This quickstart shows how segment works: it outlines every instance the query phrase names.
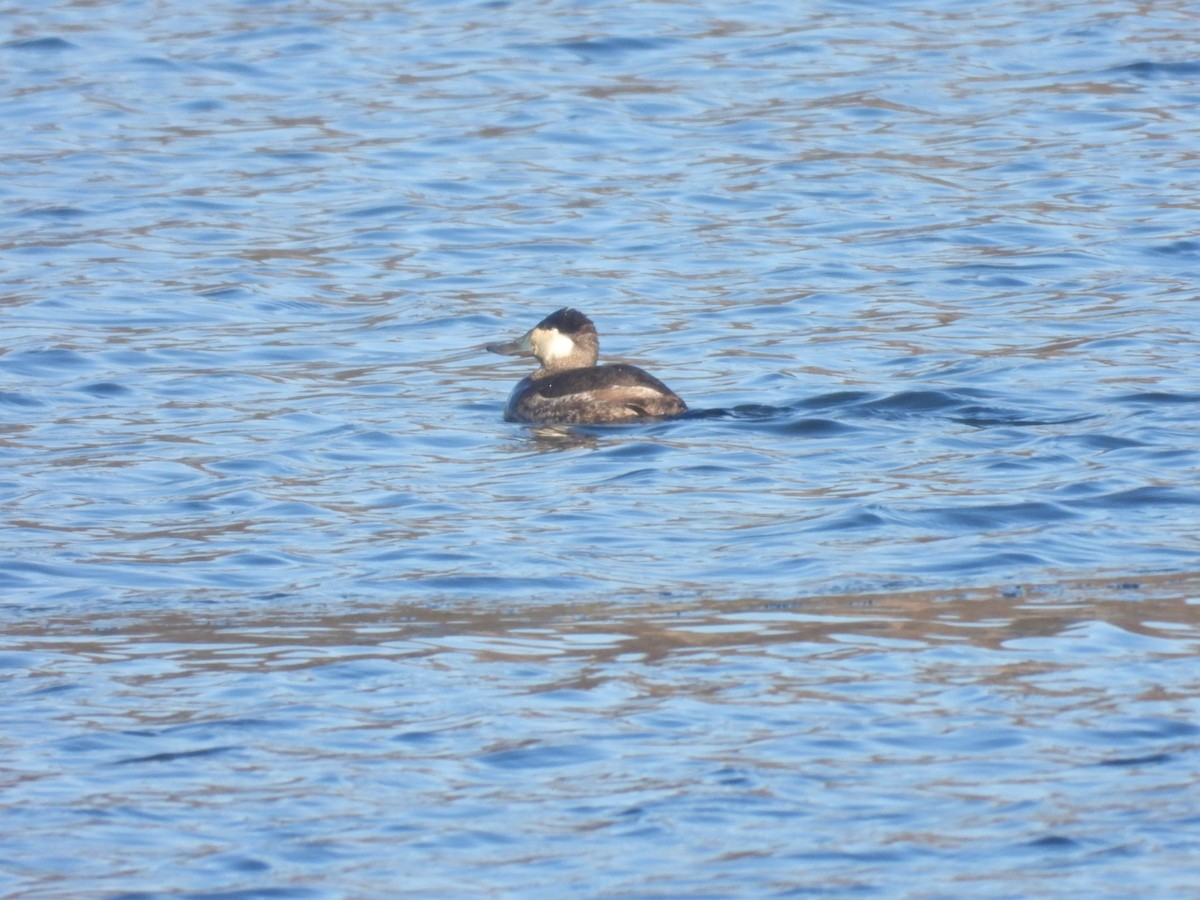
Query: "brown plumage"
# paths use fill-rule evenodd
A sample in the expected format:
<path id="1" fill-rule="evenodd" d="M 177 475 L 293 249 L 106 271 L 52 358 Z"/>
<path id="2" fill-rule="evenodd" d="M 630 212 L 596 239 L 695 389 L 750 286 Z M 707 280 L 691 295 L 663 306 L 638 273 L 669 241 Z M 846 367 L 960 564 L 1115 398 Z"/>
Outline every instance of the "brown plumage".
<path id="1" fill-rule="evenodd" d="M 548 316 L 522 337 L 510 342 L 487 345 L 490 351 L 506 355 L 532 355 L 539 361 L 539 369 L 519 382 L 509 397 L 504 416 L 507 421 L 550 424 L 600 424 L 626 422 L 675 416 L 687 411 L 687 405 L 664 384 L 638 367 L 624 364 L 597 365 L 599 343 L 595 326 L 585 315 L 571 308 L 563 308 Z"/>

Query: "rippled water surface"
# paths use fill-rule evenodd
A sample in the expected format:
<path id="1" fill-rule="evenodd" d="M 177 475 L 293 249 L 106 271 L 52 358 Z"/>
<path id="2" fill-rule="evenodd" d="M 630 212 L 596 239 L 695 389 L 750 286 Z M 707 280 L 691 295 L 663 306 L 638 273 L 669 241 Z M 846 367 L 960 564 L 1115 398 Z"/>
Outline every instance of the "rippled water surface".
<path id="1" fill-rule="evenodd" d="M 129 1 L 6 8 L 0 86 L 5 131 L 0 198 L 0 680 L 0 893 L 11 896 L 999 896 L 1187 893 L 1199 880 L 1200 445 L 1196 286 L 1200 281 L 1200 74 L 1192 3 L 896 2 L 179 3 Z M 643 364 L 689 401 L 688 417 L 649 425 L 549 431 L 502 422 L 504 398 L 527 367 L 482 349 L 570 303 L 597 321 L 606 358 Z"/>

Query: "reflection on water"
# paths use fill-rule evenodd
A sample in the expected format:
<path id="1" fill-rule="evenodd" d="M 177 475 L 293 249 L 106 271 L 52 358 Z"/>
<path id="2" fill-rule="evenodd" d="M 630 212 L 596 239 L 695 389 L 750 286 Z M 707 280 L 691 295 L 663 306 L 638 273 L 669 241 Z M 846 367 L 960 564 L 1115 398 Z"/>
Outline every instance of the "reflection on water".
<path id="1" fill-rule="evenodd" d="M 1183 892 L 1199 873 L 1190 829 L 1196 801 L 1193 756 L 1198 738 L 1194 659 L 1200 637 L 1196 579 L 1158 578 L 1136 583 L 1083 583 L 988 592 L 853 595 L 784 603 L 586 605 L 501 609 L 464 605 L 249 612 L 235 620 L 182 611 L 28 623 L 13 635 L 0 663 L 19 676 L 3 724 L 20 802 L 7 808 L 17 884 L 52 886 L 65 875 L 104 892 L 157 891 L 166 880 L 198 890 L 385 892 L 398 876 L 417 894 L 488 892 L 547 895 L 546 872 L 554 872 L 552 891 L 675 894 L 854 890 L 892 895 L 897 873 L 919 873 L 935 894 L 965 879 L 1003 884 L 1006 894 L 1037 894 L 1047 869 L 1068 884 L 1092 885 L 1138 870 L 1168 893 Z M 68 867 L 57 853 L 56 836 L 67 831 L 81 853 Z M 137 861 L 149 857 L 187 861 L 169 877 Z"/>
<path id="2" fill-rule="evenodd" d="M 0 100 L 9 130 L 0 196 L 0 663 L 6 676 L 0 893 L 15 896 L 396 894 L 676 896 L 851 893 L 1004 896 L 1044 893 L 1045 878 L 1087 897 L 1136 883 L 1181 896 L 1194 886 L 1195 613 L 1200 460 L 1195 369 L 1195 141 L 1200 115 L 1193 6 L 1186 3 L 668 3 L 149 3 L 14 7 L 0 55 Z M 530 429 L 501 421 L 515 374 L 482 347 L 569 303 L 597 321 L 605 359 L 648 366 L 694 407 L 680 420 L 616 428 Z"/>

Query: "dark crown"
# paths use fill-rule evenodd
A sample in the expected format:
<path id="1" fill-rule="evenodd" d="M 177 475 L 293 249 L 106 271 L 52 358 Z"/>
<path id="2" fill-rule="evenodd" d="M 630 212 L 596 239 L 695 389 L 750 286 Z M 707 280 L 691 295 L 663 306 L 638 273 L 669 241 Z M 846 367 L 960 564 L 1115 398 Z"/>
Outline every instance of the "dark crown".
<path id="1" fill-rule="evenodd" d="M 570 335 L 588 332 L 595 333 L 595 326 L 587 316 L 572 308 L 562 308 L 543 319 L 536 328 L 543 329 L 555 329 L 561 333 Z"/>

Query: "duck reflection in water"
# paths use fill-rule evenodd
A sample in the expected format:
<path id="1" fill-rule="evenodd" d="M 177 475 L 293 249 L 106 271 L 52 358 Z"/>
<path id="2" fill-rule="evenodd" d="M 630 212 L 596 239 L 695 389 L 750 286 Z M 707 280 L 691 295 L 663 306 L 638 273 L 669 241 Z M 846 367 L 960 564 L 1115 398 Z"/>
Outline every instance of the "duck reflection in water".
<path id="1" fill-rule="evenodd" d="M 548 316 L 523 336 L 511 341 L 486 345 L 489 351 L 505 355 L 534 356 L 541 367 L 517 383 L 508 400 L 504 414 L 506 421 L 542 424 L 600 424 L 635 422 L 676 416 L 688 411 L 685 402 L 662 382 L 638 367 L 625 364 L 597 364 L 599 344 L 596 328 L 588 317 L 573 308 L 562 308 Z"/>

